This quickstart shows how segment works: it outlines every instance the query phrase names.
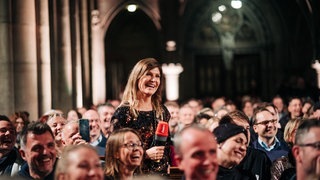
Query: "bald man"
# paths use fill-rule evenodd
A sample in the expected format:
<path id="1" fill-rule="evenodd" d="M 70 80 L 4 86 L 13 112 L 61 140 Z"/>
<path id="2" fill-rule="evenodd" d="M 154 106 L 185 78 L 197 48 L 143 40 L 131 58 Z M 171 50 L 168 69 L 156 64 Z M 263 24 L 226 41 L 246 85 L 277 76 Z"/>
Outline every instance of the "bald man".
<path id="1" fill-rule="evenodd" d="M 186 180 L 196 179 L 201 180 L 216 180 L 217 174 L 219 168 L 217 158 L 217 143 L 213 134 L 209 130 L 195 124 L 185 128 L 176 134 L 174 142 L 175 152 L 175 159 L 177 163 L 180 170 L 184 171 L 184 175 Z"/>

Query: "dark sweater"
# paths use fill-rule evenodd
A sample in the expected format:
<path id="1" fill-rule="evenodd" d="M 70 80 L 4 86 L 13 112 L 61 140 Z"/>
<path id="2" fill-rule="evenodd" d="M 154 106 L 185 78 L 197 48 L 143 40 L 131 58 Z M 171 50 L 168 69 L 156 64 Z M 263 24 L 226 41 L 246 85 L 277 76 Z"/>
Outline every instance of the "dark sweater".
<path id="1" fill-rule="evenodd" d="M 249 147 L 248 146 L 246 155 L 239 165 L 237 167 L 238 169 L 251 172 L 251 174 L 255 176 L 255 177 L 259 177 L 260 180 L 270 180 L 271 176 L 270 172 L 271 162 L 266 153 L 260 150 L 252 148 L 253 147 Z"/>
<path id="2" fill-rule="evenodd" d="M 14 148 L 4 157 L 0 158 L 0 175 L 6 175 L 11 176 L 12 172 L 12 168 L 14 164 L 21 166 L 24 162 L 21 158 L 19 154 L 17 149 L 15 148 Z"/>
<path id="3" fill-rule="evenodd" d="M 259 140 L 257 140 L 253 142 L 253 146 L 256 150 L 257 149 L 264 151 L 267 155 L 271 161 L 272 162 L 277 159 L 283 156 L 287 156 L 288 152 L 289 152 L 289 148 L 287 144 L 283 141 L 280 140 L 280 142 L 276 144 L 274 148 L 272 150 L 268 151 L 261 146 L 258 141 Z"/>
<path id="4" fill-rule="evenodd" d="M 26 163 L 20 168 L 22 169 L 18 172 L 17 176 L 20 178 L 28 180 L 32 180 L 35 178 L 31 177 L 31 176 L 29 172 L 29 167 L 27 163 Z M 54 180 L 54 169 L 49 175 L 43 178 L 43 179 L 48 180 Z M 54 168 L 55 170 L 55 165 Z"/>
<path id="5" fill-rule="evenodd" d="M 217 180 L 255 180 L 256 178 L 249 172 L 237 169 L 238 168 L 234 168 L 228 169 L 221 166 L 219 166 L 219 172 L 218 170 Z"/>

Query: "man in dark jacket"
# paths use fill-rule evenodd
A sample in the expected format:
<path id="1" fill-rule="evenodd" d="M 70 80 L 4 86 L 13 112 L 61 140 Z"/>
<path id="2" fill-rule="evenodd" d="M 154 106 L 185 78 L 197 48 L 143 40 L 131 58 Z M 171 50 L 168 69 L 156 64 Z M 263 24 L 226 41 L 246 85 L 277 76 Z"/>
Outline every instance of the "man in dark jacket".
<path id="1" fill-rule="evenodd" d="M 54 171 L 56 160 L 56 152 L 54 136 L 52 132 L 50 127 L 46 124 L 39 122 L 35 122 L 28 125 L 26 129 L 22 133 L 21 142 L 21 147 L 20 152 L 21 156 L 27 163 L 23 165 L 21 169 L 18 174 L 21 177 L 27 179 L 54 179 Z"/>
<path id="2" fill-rule="evenodd" d="M 260 150 L 264 151 L 268 156 L 271 161 L 272 162 L 277 159 L 288 154 L 289 150 L 289 148 L 285 141 L 281 141 L 283 140 L 277 138 L 276 136 L 278 129 L 277 125 L 278 121 L 277 119 L 274 119 L 274 115 L 269 110 L 264 107 L 261 107 L 255 111 L 253 118 L 253 127 L 254 131 L 258 134 L 258 139 L 253 142 L 253 147 Z"/>
<path id="3" fill-rule="evenodd" d="M 4 175 L 11 176 L 18 172 L 19 167 L 20 167 L 22 162 L 18 152 L 16 148 L 14 147 L 16 140 L 16 131 L 14 126 L 7 116 L 1 115 L 0 116 L 0 175 Z"/>

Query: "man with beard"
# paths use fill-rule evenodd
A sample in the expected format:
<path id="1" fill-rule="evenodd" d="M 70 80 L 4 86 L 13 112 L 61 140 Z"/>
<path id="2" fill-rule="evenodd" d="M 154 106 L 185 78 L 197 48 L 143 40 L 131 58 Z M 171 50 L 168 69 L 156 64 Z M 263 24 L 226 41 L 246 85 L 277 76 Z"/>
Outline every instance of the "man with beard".
<path id="1" fill-rule="evenodd" d="M 16 141 L 16 131 L 14 126 L 7 116 L 1 115 L 0 116 L 0 175 L 4 175 L 11 176 L 18 172 L 18 170 L 21 165 L 22 161 L 19 154 L 17 150 L 14 146 Z"/>
<path id="2" fill-rule="evenodd" d="M 253 126 L 254 132 L 258 134 L 258 139 L 253 142 L 253 147 L 260 150 L 264 151 L 268 156 L 271 161 L 272 162 L 278 158 L 285 156 L 288 154 L 289 149 L 287 145 L 284 141 L 279 140 L 276 136 L 278 128 L 277 127 L 278 120 L 274 119 L 274 115 L 267 109 L 263 107 L 262 108 L 258 108 L 254 113 L 253 120 Z"/>
<path id="3" fill-rule="evenodd" d="M 40 122 L 35 122 L 28 125 L 26 129 L 22 133 L 21 142 L 21 149 L 19 150 L 22 158 L 27 162 L 24 164 L 18 174 L 21 177 L 27 179 L 54 179 L 54 173 L 56 158 L 56 153 L 55 142 L 53 133 L 48 125 Z"/>

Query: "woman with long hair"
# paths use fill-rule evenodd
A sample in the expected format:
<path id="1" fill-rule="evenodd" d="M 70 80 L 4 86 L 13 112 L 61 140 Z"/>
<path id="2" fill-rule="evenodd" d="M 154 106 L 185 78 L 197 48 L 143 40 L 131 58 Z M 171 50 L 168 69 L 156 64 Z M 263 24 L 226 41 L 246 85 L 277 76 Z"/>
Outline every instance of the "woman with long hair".
<path id="1" fill-rule="evenodd" d="M 106 179 L 112 180 L 115 179 L 124 180 L 131 179 L 135 176 L 141 174 L 141 166 L 144 153 L 142 145 L 142 140 L 138 132 L 130 128 L 123 128 L 113 132 L 109 137 L 106 148 L 105 165 L 105 171 Z"/>
<path id="2" fill-rule="evenodd" d="M 162 103 L 162 94 L 161 96 L 163 81 L 163 75 L 161 67 L 157 60 L 150 58 L 140 60 L 135 66 L 130 74 L 123 95 L 122 102 L 115 112 L 111 120 L 114 130 L 126 127 L 132 128 L 138 131 L 142 138 L 142 143 L 146 150 L 144 161 L 143 171 L 147 173 L 167 174 L 167 170 L 170 160 L 169 150 L 170 138 L 167 138 L 166 144 L 163 146 L 155 146 L 154 141 L 155 133 L 157 126 L 160 121 L 168 122 L 170 118 L 170 114 L 166 107 Z"/>

